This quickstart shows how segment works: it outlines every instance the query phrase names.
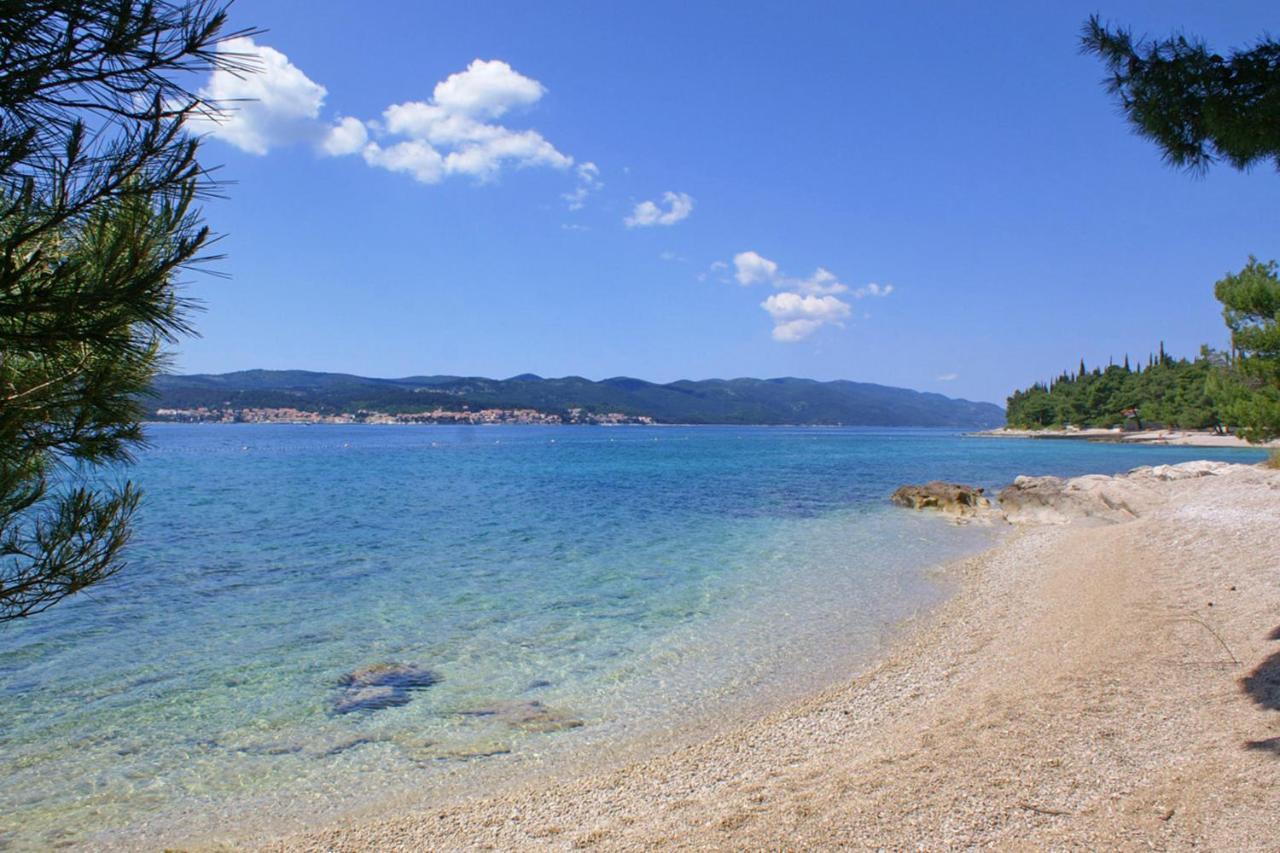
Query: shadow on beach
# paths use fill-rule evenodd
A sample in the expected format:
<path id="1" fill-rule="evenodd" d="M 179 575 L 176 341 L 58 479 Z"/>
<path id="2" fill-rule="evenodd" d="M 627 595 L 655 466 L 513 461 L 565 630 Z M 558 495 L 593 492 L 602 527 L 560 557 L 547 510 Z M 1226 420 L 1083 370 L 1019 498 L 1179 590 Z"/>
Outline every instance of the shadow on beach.
<path id="1" fill-rule="evenodd" d="M 1280 710 L 1280 651 L 1268 657 L 1248 676 L 1241 679 L 1241 690 L 1255 702 L 1266 709 Z M 1280 736 L 1263 740 L 1246 741 L 1243 747 L 1247 750 L 1269 752 L 1280 758 Z M 1270 640 L 1280 640 L 1280 625 L 1267 635 Z"/>

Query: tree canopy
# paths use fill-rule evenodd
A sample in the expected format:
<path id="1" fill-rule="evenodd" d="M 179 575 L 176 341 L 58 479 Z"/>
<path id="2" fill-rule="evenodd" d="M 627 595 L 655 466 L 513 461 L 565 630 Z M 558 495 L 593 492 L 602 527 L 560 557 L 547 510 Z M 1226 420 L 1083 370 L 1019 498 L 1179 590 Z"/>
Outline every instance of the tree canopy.
<path id="1" fill-rule="evenodd" d="M 1211 51 L 1202 40 L 1180 35 L 1161 40 L 1136 39 L 1130 30 L 1103 24 L 1099 17 L 1093 15 L 1084 26 L 1082 50 L 1100 57 L 1108 69 L 1107 85 L 1136 131 L 1161 147 L 1166 160 L 1174 166 L 1201 171 L 1219 159 L 1241 170 L 1270 159 L 1280 169 L 1280 43 L 1265 36 L 1249 49 L 1231 50 L 1226 57 Z"/>
<path id="2" fill-rule="evenodd" d="M 113 0 L 0 0 L 0 621 L 30 615 L 118 571 L 140 493 L 130 484 L 102 485 L 101 467 L 128 461 L 141 440 L 142 397 L 163 362 L 162 345 L 187 331 L 190 305 L 179 293 L 176 274 L 208 259 L 209 230 L 202 224 L 196 201 L 215 186 L 197 160 L 198 141 L 184 132 L 184 120 L 196 112 L 216 109 L 183 88 L 182 77 L 218 67 L 246 70 L 236 58 L 216 50 L 224 35 L 227 8 L 209 3 Z"/>
<path id="3" fill-rule="evenodd" d="M 1260 442 L 1280 436 L 1280 266 L 1275 261 L 1263 263 L 1251 257 L 1241 272 L 1228 274 L 1215 284 L 1215 295 L 1223 305 L 1223 316 L 1231 333 L 1232 353 L 1216 353 L 1204 346 L 1199 357 L 1192 360 L 1170 358 L 1161 344 L 1159 354 L 1149 357 L 1145 368 L 1132 369 L 1127 356 L 1123 366 L 1112 365 L 1087 371 L 1082 360 L 1078 372 L 1064 373 L 1050 383 L 1039 383 L 1009 396 L 1006 413 L 1008 425 L 1020 428 L 1054 427 L 1069 424 L 1084 427 L 1111 427 L 1125 424 L 1198 429 L 1231 429 L 1249 441 Z"/>
<path id="4" fill-rule="evenodd" d="M 1225 415 L 1240 426 L 1242 434 L 1251 440 L 1262 441 L 1280 436 L 1280 278 L 1276 261 L 1262 263 L 1251 257 L 1241 272 L 1226 275 L 1215 284 L 1215 295 L 1223 305 L 1223 316 L 1230 331 L 1233 351 L 1232 371 L 1219 382 L 1217 394 L 1222 398 Z"/>
<path id="5" fill-rule="evenodd" d="M 1064 374 L 1047 383 L 1038 383 L 1027 389 L 1014 392 L 1007 401 L 1007 424 L 1019 428 L 1061 427 L 1067 424 L 1082 427 L 1113 427 L 1128 424 L 1137 427 L 1156 425 L 1190 429 L 1221 428 L 1223 424 L 1217 403 L 1209 392 L 1209 379 L 1223 357 L 1206 350 L 1195 360 L 1176 359 L 1166 354 L 1162 345 L 1159 352 L 1149 357 L 1145 366 L 1131 367 L 1127 356 L 1123 365 L 1110 364 L 1105 368 L 1086 369 L 1082 361 L 1078 371 Z"/>

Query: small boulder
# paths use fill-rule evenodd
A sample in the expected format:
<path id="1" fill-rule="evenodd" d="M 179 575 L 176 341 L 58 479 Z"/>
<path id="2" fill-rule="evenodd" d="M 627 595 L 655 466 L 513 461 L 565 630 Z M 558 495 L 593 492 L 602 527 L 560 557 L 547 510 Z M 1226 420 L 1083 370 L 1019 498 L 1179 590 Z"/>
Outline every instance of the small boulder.
<path id="1" fill-rule="evenodd" d="M 484 707 L 460 712 L 460 716 L 492 718 L 511 727 L 531 732 L 547 733 L 582 727 L 583 721 L 573 717 L 562 711 L 545 705 L 538 701 L 505 701 Z"/>
<path id="2" fill-rule="evenodd" d="M 1067 480 L 1051 476 L 1020 476 L 999 494 L 1001 509 L 1006 520 L 1015 524 L 1065 524 L 1077 519 L 1089 519 L 1114 523 L 1128 521 L 1141 515 L 1151 506 L 1160 501 L 1160 495 L 1150 487 L 1157 477 L 1136 476 L 1085 475 Z"/>
<path id="3" fill-rule="evenodd" d="M 905 485 L 897 489 L 892 495 L 890 499 L 894 504 L 918 510 L 929 508 L 964 517 L 974 516 L 990 507 L 990 500 L 984 496 L 984 488 L 941 481 L 933 481 L 922 485 Z"/>
<path id="4" fill-rule="evenodd" d="M 340 686 L 347 688 L 380 687 L 389 687 L 403 689 L 416 689 L 432 686 L 440 680 L 439 676 L 431 670 L 411 664 L 391 663 L 379 663 L 361 667 L 342 677 L 339 682 Z"/>
<path id="5" fill-rule="evenodd" d="M 404 705 L 411 701 L 413 691 L 430 687 L 439 681 L 440 677 L 432 671 L 412 664 L 380 663 L 361 667 L 343 676 L 339 681 L 341 691 L 334 701 L 333 710 L 335 714 L 345 714 L 357 711 L 376 710 Z"/>

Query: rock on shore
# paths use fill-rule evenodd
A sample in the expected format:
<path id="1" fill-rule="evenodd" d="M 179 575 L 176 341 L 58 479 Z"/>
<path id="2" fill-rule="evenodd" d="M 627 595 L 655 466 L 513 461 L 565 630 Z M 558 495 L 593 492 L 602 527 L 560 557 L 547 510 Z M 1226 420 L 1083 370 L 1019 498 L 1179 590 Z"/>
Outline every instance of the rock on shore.
<path id="1" fill-rule="evenodd" d="M 983 510 L 990 507 L 990 500 L 983 495 L 985 489 L 978 487 L 940 481 L 934 481 L 921 485 L 905 485 L 896 490 L 891 497 L 893 504 L 915 509 L 934 508 L 946 513 L 964 517 L 974 516 Z"/>
<path id="2" fill-rule="evenodd" d="M 1076 519 L 1093 519 L 1108 522 L 1126 521 L 1142 515 L 1161 500 L 1159 483 L 1217 475 L 1240 467 L 1229 462 L 1194 461 L 1174 465 L 1144 466 L 1119 475 L 1088 475 L 1067 479 L 1051 476 L 1020 476 L 997 495 L 998 509 L 993 509 L 982 488 L 938 481 L 920 485 L 904 485 L 891 495 L 892 503 L 915 509 L 936 509 L 961 519 L 998 517 L 1012 524 L 1064 524 Z"/>
<path id="3" fill-rule="evenodd" d="M 1049 476 L 1020 476 L 997 496 L 1004 519 L 1013 524 L 1063 524 L 1078 518 L 1091 518 L 1113 522 L 1126 521 L 1140 516 L 1163 499 L 1157 485 L 1162 482 L 1216 475 L 1236 467 L 1229 462 L 1195 461 L 1175 465 L 1145 466 L 1117 476 L 1089 475 L 1068 479 Z"/>

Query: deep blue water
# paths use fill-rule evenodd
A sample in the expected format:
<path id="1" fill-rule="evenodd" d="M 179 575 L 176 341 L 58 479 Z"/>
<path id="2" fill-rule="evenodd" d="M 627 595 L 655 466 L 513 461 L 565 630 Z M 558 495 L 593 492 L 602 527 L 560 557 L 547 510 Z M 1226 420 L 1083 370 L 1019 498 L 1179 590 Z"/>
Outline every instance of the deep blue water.
<path id="1" fill-rule="evenodd" d="M 513 771 L 559 749 L 591 749 L 678 720 L 816 684 L 875 647 L 895 623 L 943 595 L 926 567 L 985 546 L 992 534 L 890 508 L 885 498 L 898 484 L 941 478 L 1000 487 L 1022 472 L 1077 476 L 1204 457 L 1255 462 L 1260 452 L 968 438 L 942 430 L 158 425 L 130 475 L 147 493 L 126 569 L 116 580 L 27 621 L 0 627 L 0 845 L 42 848 L 54 843 L 171 837 L 175 828 L 294 819 L 342 808 L 359 789 L 362 802 L 405 789 L 484 778 L 474 769 L 508 761 Z M 382 710 L 335 714 L 345 673 L 385 661 L 430 668 L 441 680 Z"/>

